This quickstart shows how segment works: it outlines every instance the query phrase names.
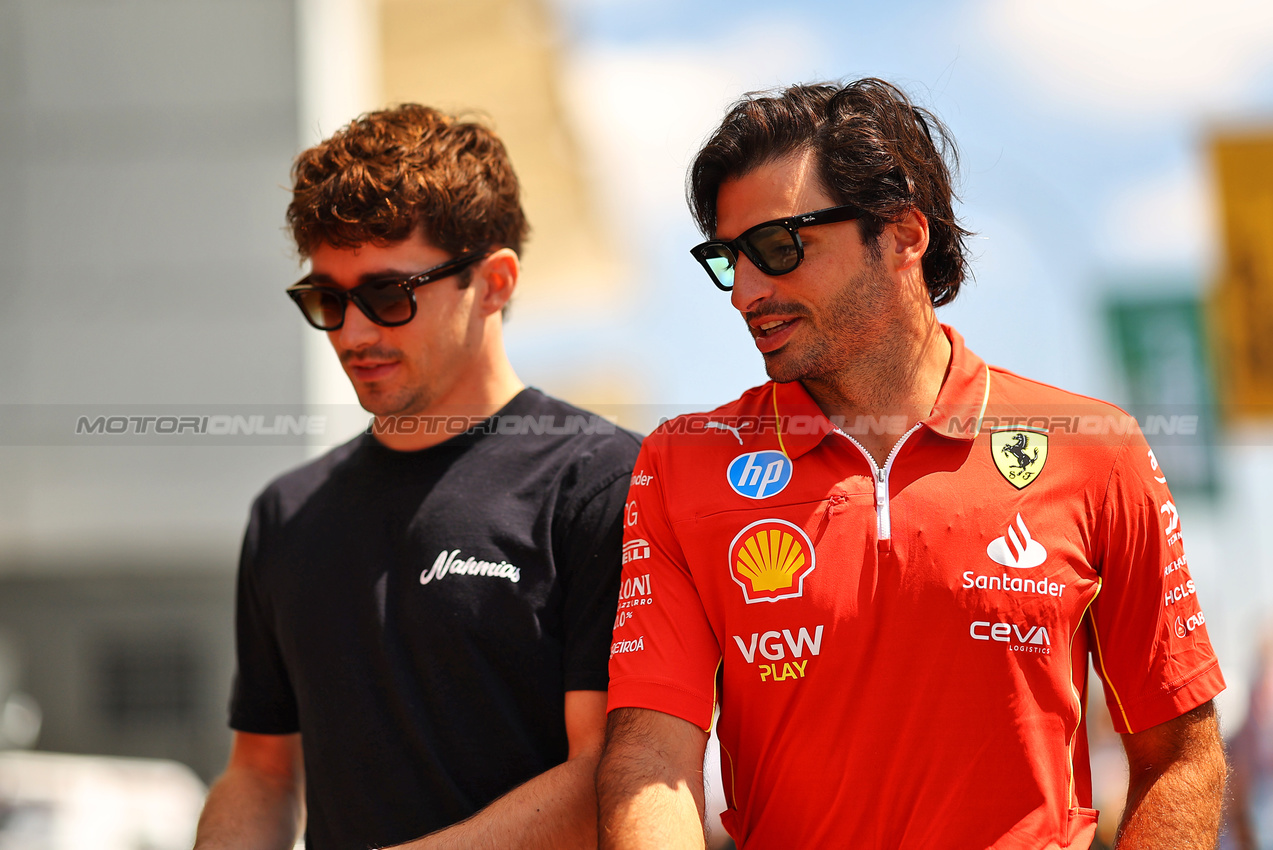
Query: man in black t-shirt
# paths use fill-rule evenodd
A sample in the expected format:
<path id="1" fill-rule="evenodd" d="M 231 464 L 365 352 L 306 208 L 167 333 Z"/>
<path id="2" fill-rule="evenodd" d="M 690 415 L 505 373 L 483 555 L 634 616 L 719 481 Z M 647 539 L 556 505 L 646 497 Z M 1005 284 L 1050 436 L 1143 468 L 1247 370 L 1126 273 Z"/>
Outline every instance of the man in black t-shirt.
<path id="1" fill-rule="evenodd" d="M 609 646 L 617 599 L 623 506 L 639 440 L 603 419 L 522 386 L 504 352 L 501 315 L 518 281 L 518 252 L 527 230 L 507 152 L 491 131 L 421 106 L 409 105 L 363 116 L 296 160 L 288 222 L 312 273 L 288 291 L 312 326 L 325 331 L 373 424 L 371 431 L 271 483 L 254 504 L 239 566 L 236 674 L 231 710 L 234 741 L 227 771 L 213 786 L 200 821 L 196 848 L 290 848 L 304 822 L 308 850 L 359 850 L 410 841 L 410 848 L 596 846 L 595 767 L 603 739 Z"/>

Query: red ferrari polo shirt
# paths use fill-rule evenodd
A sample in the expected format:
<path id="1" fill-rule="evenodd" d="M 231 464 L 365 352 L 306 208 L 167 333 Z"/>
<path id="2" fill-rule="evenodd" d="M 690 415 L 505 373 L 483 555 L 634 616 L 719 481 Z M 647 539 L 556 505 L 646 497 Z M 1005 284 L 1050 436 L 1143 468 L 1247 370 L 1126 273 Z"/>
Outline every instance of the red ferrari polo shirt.
<path id="1" fill-rule="evenodd" d="M 612 647 L 609 707 L 643 707 L 675 715 L 706 729 L 718 703 L 727 828 L 740 847 L 1087 848 L 1095 829 L 1083 718 L 1090 652 L 1118 731 L 1132 733 L 1169 720 L 1207 701 L 1224 687 L 1181 542 L 1179 519 L 1160 468 L 1132 418 L 1114 407 L 986 366 L 949 328 L 952 362 L 930 417 L 909 431 L 889 417 L 830 423 L 799 383 L 764 384 L 714 412 L 673 419 L 647 437 L 633 477 L 627 511 L 623 579 Z M 898 443 L 881 468 L 852 437 L 871 428 L 895 431 Z"/>

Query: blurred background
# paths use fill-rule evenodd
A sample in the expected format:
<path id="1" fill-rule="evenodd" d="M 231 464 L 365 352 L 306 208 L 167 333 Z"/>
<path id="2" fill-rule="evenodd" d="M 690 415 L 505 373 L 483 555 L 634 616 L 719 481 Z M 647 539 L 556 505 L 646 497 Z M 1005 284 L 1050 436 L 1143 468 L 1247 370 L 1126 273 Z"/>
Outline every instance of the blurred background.
<path id="1" fill-rule="evenodd" d="M 975 280 L 941 313 L 988 362 L 1130 407 L 1138 416 L 1176 494 L 1191 566 L 1230 688 L 1217 700 L 1236 767 L 1228 847 L 1273 847 L 1273 633 L 1273 552 L 1265 535 L 1273 518 L 1273 7 L 1264 0 L 1071 0 L 1063 5 L 991 0 L 873 4 L 730 0 L 0 0 L 0 850 L 81 846 L 160 849 L 187 845 L 204 786 L 223 766 L 230 740 L 224 717 L 232 669 L 232 594 L 237 551 L 250 499 L 276 474 L 351 436 L 366 423 L 323 337 L 305 326 L 281 291 L 305 272 L 282 230 L 292 157 L 365 109 L 411 100 L 482 114 L 505 140 L 521 177 L 533 232 L 506 332 L 522 380 L 648 432 L 663 416 L 716 406 L 765 379 L 760 359 L 737 318 L 686 252 L 698 239 L 684 203 L 684 170 L 697 146 L 741 92 L 802 81 L 884 76 L 947 121 L 960 145 L 962 214 L 973 238 Z M 1101 841 L 1109 842 L 1122 804 L 1123 757 L 1098 695 L 1090 708 Z"/>

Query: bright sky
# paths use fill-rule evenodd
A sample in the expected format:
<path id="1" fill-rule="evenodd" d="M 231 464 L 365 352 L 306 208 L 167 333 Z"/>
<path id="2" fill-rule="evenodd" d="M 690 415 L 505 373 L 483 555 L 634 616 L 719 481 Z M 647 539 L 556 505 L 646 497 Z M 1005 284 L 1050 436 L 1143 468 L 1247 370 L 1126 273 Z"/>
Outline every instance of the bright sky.
<path id="1" fill-rule="evenodd" d="M 584 324 L 572 318 L 555 333 L 509 323 L 510 346 L 521 370 L 532 383 L 577 359 L 583 345 L 593 361 L 615 364 L 616 373 L 642 376 L 634 390 L 642 400 L 688 408 L 714 407 L 764 379 L 761 361 L 736 315 L 689 256 L 688 248 L 700 240 L 684 204 L 684 174 L 692 154 L 732 100 L 747 90 L 822 79 L 880 76 L 899 84 L 951 126 L 962 153 L 961 188 L 965 225 L 978 232 L 973 242 L 975 280 L 941 316 L 961 330 L 974 350 L 996 364 L 1075 390 L 1116 398 L 1099 307 L 1110 288 L 1151 285 L 1197 288 L 1207 280 L 1213 266 L 1214 224 L 1205 142 L 1213 128 L 1273 121 L 1273 5 L 1261 0 L 1073 0 L 1061 5 L 988 0 L 854 4 L 816 0 L 795 5 L 736 0 L 554 0 L 567 25 L 565 101 L 577 126 L 602 206 L 636 272 L 624 308 Z"/>
<path id="2" fill-rule="evenodd" d="M 635 271 L 626 302 L 618 310 L 586 319 L 562 316 L 559 327 L 508 325 L 512 356 L 524 378 L 552 390 L 552 377 L 584 361 L 627 380 L 633 398 L 677 410 L 709 409 L 764 381 L 762 362 L 734 311 L 687 254 L 699 240 L 684 203 L 684 172 L 698 145 L 740 93 L 797 82 L 879 76 L 899 84 L 950 126 L 960 146 L 963 223 L 974 231 L 975 280 L 938 316 L 960 329 L 972 349 L 992 363 L 1073 390 L 1123 402 L 1101 308 L 1110 295 L 1136 289 L 1200 291 L 1215 273 L 1216 230 L 1207 141 L 1219 129 L 1273 126 L 1273 3 L 1257 0 L 1070 0 L 1062 4 L 996 0 L 854 4 L 821 0 L 782 4 L 749 0 L 552 0 L 568 24 L 564 95 L 589 160 L 598 199 Z M 1226 496 L 1190 509 L 1190 552 L 1198 580 L 1208 588 L 1209 625 L 1231 687 L 1220 700 L 1227 721 L 1240 724 L 1245 708 L 1245 677 L 1253 663 L 1253 636 L 1269 626 L 1273 595 L 1265 545 L 1257 532 L 1272 501 L 1273 451 L 1253 444 L 1227 466 Z"/>

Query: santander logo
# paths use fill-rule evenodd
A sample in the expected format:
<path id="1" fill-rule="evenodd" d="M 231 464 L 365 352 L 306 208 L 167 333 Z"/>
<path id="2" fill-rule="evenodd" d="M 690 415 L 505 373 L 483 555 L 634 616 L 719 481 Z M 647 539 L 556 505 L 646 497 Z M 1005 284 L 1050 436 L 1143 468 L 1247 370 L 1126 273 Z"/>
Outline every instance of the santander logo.
<path id="1" fill-rule="evenodd" d="M 1013 568 L 1024 569 L 1041 565 L 1047 559 L 1047 552 L 1043 545 L 1031 537 L 1030 533 L 1019 512 L 1014 522 L 1009 525 L 1006 535 L 993 539 L 987 547 L 987 554 L 990 559 L 1001 565 Z"/>

